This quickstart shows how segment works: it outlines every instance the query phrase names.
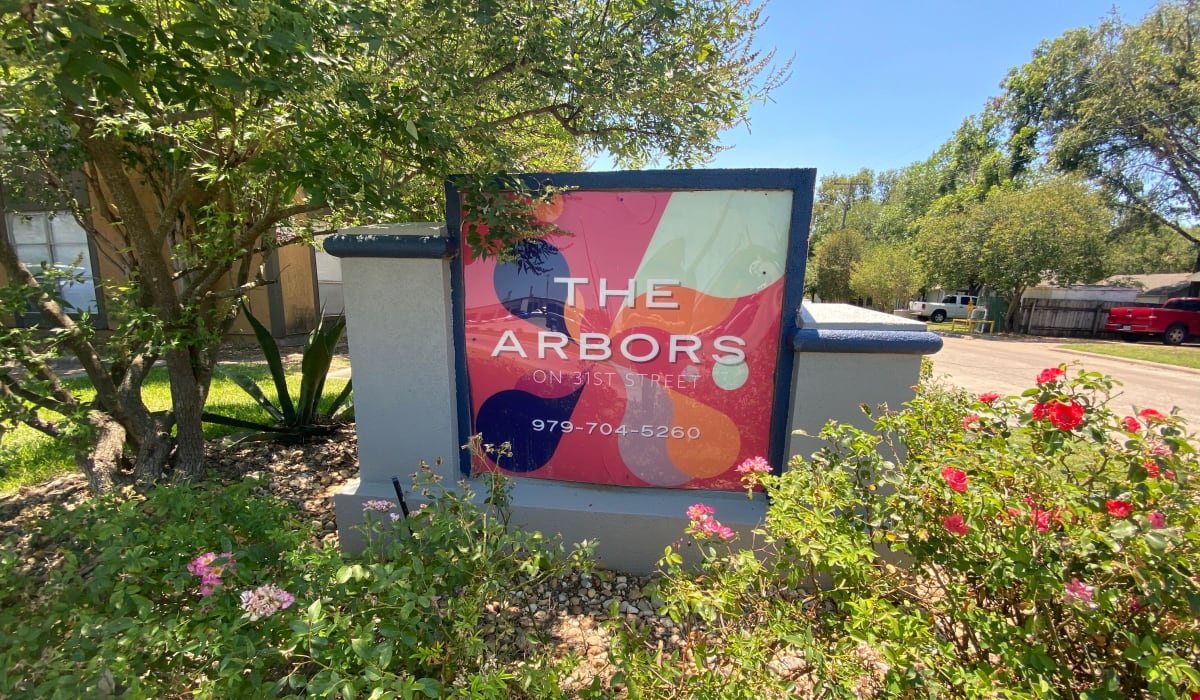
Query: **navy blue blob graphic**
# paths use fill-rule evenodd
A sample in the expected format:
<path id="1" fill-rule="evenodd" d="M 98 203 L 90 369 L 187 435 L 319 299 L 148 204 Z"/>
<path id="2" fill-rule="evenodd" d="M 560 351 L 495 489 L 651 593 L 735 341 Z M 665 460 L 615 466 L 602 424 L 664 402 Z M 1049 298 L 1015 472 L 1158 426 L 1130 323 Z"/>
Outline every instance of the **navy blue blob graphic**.
<path id="1" fill-rule="evenodd" d="M 513 251 L 516 259 L 496 266 L 493 281 L 496 294 L 502 305 L 513 315 L 547 330 L 568 333 L 563 316 L 567 285 L 553 282 L 555 277 L 570 277 L 570 269 L 561 253 L 553 244 L 543 240 L 527 240 L 515 244 Z"/>
<path id="2" fill-rule="evenodd" d="M 557 398 L 544 398 L 516 389 L 497 392 L 484 401 L 476 416 L 475 429 L 482 436 L 485 443 L 498 444 L 506 442 L 511 443 L 512 457 L 501 458 L 498 463 L 504 470 L 523 473 L 534 471 L 546 465 L 556 450 L 562 438 L 561 422 L 569 420 L 585 386 L 580 386 L 573 394 Z M 541 430 L 535 430 L 534 421 L 540 421 Z"/>

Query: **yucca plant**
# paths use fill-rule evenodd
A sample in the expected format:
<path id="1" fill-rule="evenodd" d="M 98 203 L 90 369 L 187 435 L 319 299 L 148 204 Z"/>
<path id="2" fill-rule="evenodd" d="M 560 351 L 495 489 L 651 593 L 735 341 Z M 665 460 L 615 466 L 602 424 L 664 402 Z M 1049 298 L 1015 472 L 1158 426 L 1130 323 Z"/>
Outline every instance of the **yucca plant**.
<path id="1" fill-rule="evenodd" d="M 276 401 L 269 399 L 252 378 L 245 374 L 218 368 L 219 372 L 234 382 L 271 416 L 273 423 L 261 423 L 205 412 L 202 419 L 211 423 L 246 429 L 227 438 L 227 444 L 251 440 L 288 441 L 299 440 L 331 431 L 334 424 L 353 419 L 352 380 L 348 382 L 324 413 L 320 410 L 326 380 L 337 345 L 345 330 L 345 318 L 340 316 L 327 324 L 323 317 L 308 336 L 303 349 L 299 395 L 293 400 L 290 392 L 279 347 L 269 331 L 243 306 L 243 312 L 253 329 L 270 371 L 276 391 Z"/>

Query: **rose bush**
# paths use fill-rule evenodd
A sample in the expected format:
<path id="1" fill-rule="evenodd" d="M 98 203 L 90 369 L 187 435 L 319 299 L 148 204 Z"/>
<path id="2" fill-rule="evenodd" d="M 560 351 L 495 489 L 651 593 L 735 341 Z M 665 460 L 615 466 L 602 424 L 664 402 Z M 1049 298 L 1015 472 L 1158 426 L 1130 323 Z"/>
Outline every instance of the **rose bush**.
<path id="1" fill-rule="evenodd" d="M 769 508 L 754 551 L 737 551 L 708 536 L 698 541 L 705 559 L 698 571 L 687 570 L 676 547 L 662 560 L 667 573 L 661 592 L 672 615 L 692 631 L 693 645 L 670 664 L 653 664 L 653 652 L 628 638 L 615 656 L 634 694 L 666 696 L 669 688 L 694 697 L 779 697 L 809 693 L 825 697 L 1187 697 L 1200 688 L 1200 539 L 1196 452 L 1179 417 L 1147 407 L 1131 417 L 1115 414 L 1108 406 L 1113 380 L 1060 365 L 1041 372 L 1021 396 L 969 395 L 924 382 L 906 410 L 878 413 L 871 431 L 832 423 L 821 432 L 828 445 L 809 460 L 795 459 L 781 475 L 757 468 L 741 470 L 751 498 L 765 487 Z"/>

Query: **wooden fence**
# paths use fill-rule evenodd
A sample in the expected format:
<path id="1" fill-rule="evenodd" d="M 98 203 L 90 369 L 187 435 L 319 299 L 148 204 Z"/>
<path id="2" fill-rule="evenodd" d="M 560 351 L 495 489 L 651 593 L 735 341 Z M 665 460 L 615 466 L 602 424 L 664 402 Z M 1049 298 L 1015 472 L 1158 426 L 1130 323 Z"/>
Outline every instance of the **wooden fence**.
<path id="1" fill-rule="evenodd" d="M 1146 305 L 1122 301 L 1078 300 L 1063 299 L 1029 298 L 1022 300 L 1020 330 L 1026 334 L 1037 335 L 1097 337 L 1103 333 L 1103 327 L 1111 308 L 1122 306 L 1141 306 Z"/>

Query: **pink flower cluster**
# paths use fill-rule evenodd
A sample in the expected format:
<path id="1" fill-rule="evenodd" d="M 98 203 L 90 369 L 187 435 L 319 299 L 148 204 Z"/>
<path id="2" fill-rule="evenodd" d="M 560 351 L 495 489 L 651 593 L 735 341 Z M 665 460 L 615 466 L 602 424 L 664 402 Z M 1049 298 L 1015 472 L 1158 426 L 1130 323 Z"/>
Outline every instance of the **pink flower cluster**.
<path id="1" fill-rule="evenodd" d="M 218 586 L 222 585 L 221 575 L 227 571 L 232 571 L 235 567 L 232 552 L 225 552 L 219 555 L 213 552 L 208 552 L 198 556 L 187 565 L 187 570 L 194 575 L 201 578 L 200 595 L 205 596 L 213 594 Z"/>
<path id="2" fill-rule="evenodd" d="M 1064 597 L 1067 603 L 1078 601 L 1091 607 L 1095 607 L 1093 600 L 1095 590 L 1093 586 L 1080 581 L 1077 577 L 1073 577 L 1070 582 L 1064 584 Z"/>
<path id="3" fill-rule="evenodd" d="M 258 587 L 252 591 L 248 590 L 241 593 L 241 607 L 245 612 L 244 616 L 253 621 L 268 617 L 282 609 L 286 609 L 294 603 L 294 596 L 282 589 L 272 584 L 267 584 Z"/>
<path id="4" fill-rule="evenodd" d="M 731 528 L 723 525 L 713 517 L 715 511 L 713 507 L 698 503 L 688 508 L 687 513 L 689 520 L 688 533 L 698 538 L 712 538 L 727 541 L 734 539 L 735 534 Z"/>
<path id="5" fill-rule="evenodd" d="M 768 461 L 760 456 L 749 458 L 744 461 L 735 468 L 735 472 L 744 477 L 754 474 L 767 474 L 771 472 L 771 467 Z"/>
<path id="6" fill-rule="evenodd" d="M 362 508 L 364 512 L 371 512 L 371 511 L 383 513 L 389 512 L 392 508 L 393 504 L 390 501 L 382 499 L 372 499 L 364 502 Z"/>

